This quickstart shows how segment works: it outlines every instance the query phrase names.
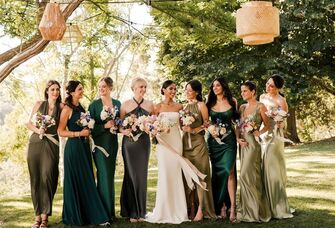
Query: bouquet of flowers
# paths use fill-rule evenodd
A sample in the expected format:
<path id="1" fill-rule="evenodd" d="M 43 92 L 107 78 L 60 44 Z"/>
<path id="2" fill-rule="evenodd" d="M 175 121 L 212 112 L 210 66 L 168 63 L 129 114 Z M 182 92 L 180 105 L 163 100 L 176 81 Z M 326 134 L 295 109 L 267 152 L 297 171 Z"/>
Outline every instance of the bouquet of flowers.
<path id="1" fill-rule="evenodd" d="M 152 116 L 153 121 L 149 126 L 149 131 L 151 134 L 155 136 L 155 135 L 163 133 L 167 133 L 170 131 L 171 127 L 172 127 L 177 123 L 170 121 L 170 119 L 163 115 L 161 115 L 157 117 L 156 116 Z"/>
<path id="2" fill-rule="evenodd" d="M 42 139 L 44 135 L 44 131 L 48 128 L 56 124 L 54 118 L 48 115 L 42 115 L 39 111 L 32 116 L 32 120 L 33 125 L 40 129 L 43 129 L 43 133 L 39 135 L 39 138 Z"/>
<path id="3" fill-rule="evenodd" d="M 118 133 L 116 132 L 118 128 L 118 123 L 121 121 L 117 121 L 117 115 L 119 111 L 118 107 L 116 106 L 112 107 L 106 106 L 104 106 L 102 112 L 101 110 L 100 116 L 101 120 L 105 120 L 107 121 L 111 120 L 115 121 L 115 125 L 109 129 L 112 134 L 114 134 Z"/>
<path id="4" fill-rule="evenodd" d="M 244 119 L 243 121 L 239 121 L 238 123 L 238 127 L 239 127 L 243 135 L 244 134 L 251 134 L 255 131 L 258 130 L 258 127 L 256 123 L 250 119 L 248 118 Z M 260 138 L 255 136 L 255 140 L 260 144 Z"/>
<path id="5" fill-rule="evenodd" d="M 265 114 L 276 122 L 278 123 L 279 122 L 283 122 L 285 118 L 287 118 L 289 115 L 289 113 L 288 113 L 280 108 L 281 107 L 275 108 L 277 107 L 271 107 Z"/>
<path id="6" fill-rule="evenodd" d="M 89 110 L 88 112 L 84 113 L 85 112 L 81 112 L 80 117 L 76 122 L 76 124 L 84 128 L 86 128 L 93 129 L 95 122 L 96 121 L 92 118 L 91 117 Z"/>
<path id="7" fill-rule="evenodd" d="M 123 129 L 130 129 L 131 131 L 130 135 L 129 136 L 134 140 L 132 141 L 137 141 L 139 137 L 140 137 L 142 133 L 140 132 L 138 124 L 138 119 L 136 115 L 132 114 L 126 117 L 125 118 L 120 125 L 121 125 Z M 135 133 L 135 137 L 134 135 Z"/>
<path id="8" fill-rule="evenodd" d="M 137 120 L 137 123 L 136 123 L 139 129 L 139 130 L 143 132 L 143 131 L 148 132 L 150 131 L 150 127 L 153 123 L 155 119 L 155 116 L 151 116 L 141 115 L 143 116 L 139 116 Z"/>
<path id="9" fill-rule="evenodd" d="M 220 119 L 217 119 L 216 124 L 212 124 L 207 127 L 207 130 L 217 142 L 217 143 L 222 144 L 224 144 L 225 143 L 221 141 L 232 132 L 228 131 L 228 133 L 225 124 L 222 123 Z"/>
<path id="10" fill-rule="evenodd" d="M 185 110 L 180 110 L 179 113 L 180 118 L 183 126 L 189 126 L 195 121 L 195 117 L 198 115 L 190 112 L 191 111 Z"/>

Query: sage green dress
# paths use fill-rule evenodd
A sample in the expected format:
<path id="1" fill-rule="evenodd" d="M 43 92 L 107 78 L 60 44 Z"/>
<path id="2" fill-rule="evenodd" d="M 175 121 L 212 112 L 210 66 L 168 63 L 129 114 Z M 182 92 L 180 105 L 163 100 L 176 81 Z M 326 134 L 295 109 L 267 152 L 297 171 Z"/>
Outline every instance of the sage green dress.
<path id="1" fill-rule="evenodd" d="M 216 214 L 219 215 L 224 204 L 229 208 L 231 203 L 229 197 L 227 185 L 231 169 L 235 166 L 237 150 L 237 145 L 235 133 L 232 124 L 232 108 L 224 112 L 216 112 L 210 109 L 210 119 L 213 124 L 218 120 L 226 126 L 227 133 L 228 135 L 221 141 L 225 144 L 220 144 L 209 134 L 208 141 L 207 139 L 212 170 L 212 184 L 214 204 Z"/>
<path id="2" fill-rule="evenodd" d="M 237 211 L 237 220 L 247 222 L 267 222 L 271 219 L 271 214 L 268 201 L 265 194 L 264 185 L 262 179 L 261 162 L 261 147 L 257 141 L 252 133 L 245 133 L 241 136 L 248 142 L 248 146 L 240 149 L 240 163 L 241 161 L 240 170 L 240 204 Z M 256 123 L 258 127 L 261 126 L 262 121 L 259 109 L 259 101 L 253 113 L 252 113 L 247 117 Z M 244 114 L 244 110 L 243 108 L 241 114 L 242 119 L 247 118 Z"/>
<path id="3" fill-rule="evenodd" d="M 270 139 L 265 148 L 263 160 L 263 178 L 265 186 L 265 190 L 270 206 L 272 217 L 277 219 L 288 218 L 292 218 L 293 216 L 291 212 L 289 207 L 288 200 L 286 192 L 286 168 L 284 154 L 284 143 L 282 139 L 280 139 L 284 137 L 283 130 L 275 128 L 276 122 L 272 119 L 270 119 L 270 128 L 267 135 Z"/>
<path id="4" fill-rule="evenodd" d="M 197 201 L 202 202 L 203 208 L 202 207 L 204 217 L 216 218 L 214 207 L 210 170 L 209 158 L 207 145 L 204 138 L 204 130 L 196 134 L 186 133 L 183 134 L 183 156 L 189 160 L 201 173 L 207 175 L 205 179 L 207 191 L 203 190 L 200 186 L 196 186 L 197 196 Z M 185 109 L 196 115 L 195 120 L 190 126 L 192 128 L 196 128 L 202 125 L 203 121 L 201 113 L 196 102 L 192 104 L 187 104 Z M 190 190 L 186 190 L 186 195 L 190 194 Z M 190 202 L 188 202 L 188 208 L 191 208 Z M 185 197 L 188 199 L 190 197 Z M 188 144 L 191 143 L 191 145 Z"/>
<path id="5" fill-rule="evenodd" d="M 64 177 L 63 200 L 63 209 L 62 220 L 64 224 L 80 226 L 93 224 L 94 225 L 101 224 L 109 221 L 109 217 L 98 192 L 95 182 L 93 172 L 91 151 L 89 146 L 87 137 L 77 137 L 73 138 L 68 138 L 64 150 Z M 77 107 L 73 109 L 71 117 L 68 121 L 67 126 L 69 131 L 81 131 L 83 128 L 79 126 L 76 122 L 80 117 L 80 112 L 84 112 L 83 108 Z"/>
<path id="6" fill-rule="evenodd" d="M 109 155 L 107 158 L 100 150 L 96 148 L 93 156 L 97 170 L 96 177 L 97 175 L 97 185 L 98 191 L 111 221 L 115 216 L 115 186 L 114 181 L 117 152 L 118 152 L 118 141 L 117 134 L 112 134 L 109 128 L 107 129 L 103 128 L 106 121 L 102 121 L 100 115 L 103 108 L 103 104 L 101 99 L 97 99 L 92 102 L 89 107 L 89 111 L 91 116 L 95 121 L 94 129 L 92 131 L 92 137 L 96 145 L 104 148 Z M 118 100 L 112 99 L 112 103 L 113 107 L 117 106 L 119 111 L 121 104 Z M 118 111 L 117 116 L 120 116 Z"/>
<path id="7" fill-rule="evenodd" d="M 34 133 L 30 136 L 28 148 L 27 159 L 30 177 L 31 195 L 35 211 L 35 215 L 46 214 L 50 216 L 52 213 L 52 202 L 57 188 L 59 172 L 58 168 L 59 160 L 59 146 L 54 143 L 58 141 L 57 128 L 58 128 L 60 112 L 60 107 L 58 103 L 55 107 L 51 116 L 55 119 L 56 125 L 47 128 L 45 134 L 49 134 L 53 135 L 52 137 L 57 141 L 53 142 L 45 136 L 41 139 L 39 138 L 39 134 Z M 48 101 L 43 101 L 40 106 L 38 111 L 44 115 L 48 115 Z"/>

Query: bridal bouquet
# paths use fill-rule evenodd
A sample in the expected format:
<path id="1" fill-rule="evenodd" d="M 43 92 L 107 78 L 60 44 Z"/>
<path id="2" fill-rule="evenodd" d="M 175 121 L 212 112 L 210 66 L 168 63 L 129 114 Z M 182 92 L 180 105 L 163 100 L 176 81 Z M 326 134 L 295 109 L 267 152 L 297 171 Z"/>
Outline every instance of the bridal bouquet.
<path id="1" fill-rule="evenodd" d="M 150 128 L 150 127 L 153 123 L 156 117 L 155 116 L 151 116 L 141 115 L 143 116 L 139 116 L 137 120 L 137 123 L 136 123 L 140 131 L 149 132 Z"/>
<path id="2" fill-rule="evenodd" d="M 198 115 L 190 112 L 191 111 L 185 110 L 180 110 L 179 113 L 180 118 L 183 126 L 189 126 L 195 121 L 195 117 Z"/>
<path id="3" fill-rule="evenodd" d="M 167 133 L 171 130 L 170 129 L 176 124 L 173 122 L 167 117 L 163 115 L 161 115 L 157 117 L 156 116 L 152 116 L 153 121 L 149 126 L 149 131 L 152 135 L 156 136 L 155 135 L 163 133 Z"/>
<path id="4" fill-rule="evenodd" d="M 112 107 L 106 106 L 104 106 L 100 114 L 100 116 L 101 120 L 106 121 L 104 120 L 108 121 L 111 120 L 115 121 L 115 125 L 109 129 L 112 134 L 116 134 L 117 133 L 118 125 L 119 121 L 117 121 L 117 115 L 119 111 L 118 107 L 116 106 Z"/>
<path id="5" fill-rule="evenodd" d="M 84 128 L 86 128 L 93 129 L 95 122 L 95 121 L 91 116 L 89 111 L 85 113 L 83 112 L 81 112 L 80 117 L 76 122 L 76 124 Z"/>
<path id="6" fill-rule="evenodd" d="M 141 133 L 138 124 L 139 124 L 137 116 L 133 114 L 132 114 L 128 116 L 123 120 L 121 125 L 123 129 L 127 130 L 128 129 L 132 130 L 129 136 L 134 140 L 132 141 L 137 141 L 140 136 L 141 136 L 142 132 Z M 135 133 L 135 137 L 134 135 Z"/>
<path id="7" fill-rule="evenodd" d="M 281 107 L 275 108 L 277 107 L 271 107 L 265 114 L 276 122 L 278 123 L 279 122 L 283 122 L 285 118 L 287 118 L 289 115 L 289 113 L 288 113 L 280 108 Z"/>
<path id="8" fill-rule="evenodd" d="M 32 120 L 31 120 L 33 125 L 40 129 L 43 129 L 43 133 L 40 134 L 39 137 L 41 139 L 43 138 L 45 130 L 50 127 L 56 124 L 54 118 L 48 115 L 42 115 L 39 111 L 32 116 Z"/>
<path id="9" fill-rule="evenodd" d="M 226 125 L 221 122 L 221 120 L 217 119 L 216 124 L 212 124 L 207 127 L 207 130 L 217 142 L 217 143 L 222 144 L 224 144 L 224 142 L 222 142 L 223 139 L 230 134 L 230 131 L 227 132 Z"/>

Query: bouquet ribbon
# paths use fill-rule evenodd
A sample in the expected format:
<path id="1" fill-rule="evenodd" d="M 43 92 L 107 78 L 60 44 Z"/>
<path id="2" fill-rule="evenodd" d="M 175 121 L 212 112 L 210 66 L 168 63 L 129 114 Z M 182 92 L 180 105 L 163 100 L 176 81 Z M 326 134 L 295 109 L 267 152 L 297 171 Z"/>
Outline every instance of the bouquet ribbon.
<path id="1" fill-rule="evenodd" d="M 190 189 L 194 189 L 195 187 L 193 181 L 198 184 L 201 188 L 207 191 L 206 187 L 206 183 L 204 181 L 206 175 L 202 173 L 186 158 L 182 156 L 171 146 L 162 138 L 158 135 L 156 135 L 156 138 L 159 143 L 165 147 L 174 154 L 176 155 L 176 157 L 180 163 L 186 180 L 187 184 Z"/>
<path id="2" fill-rule="evenodd" d="M 52 137 L 56 135 L 54 134 L 44 134 L 43 133 L 42 138 L 40 137 L 41 140 L 43 137 L 44 136 L 56 145 L 59 146 L 59 142 L 54 138 Z"/>
<path id="3" fill-rule="evenodd" d="M 109 157 L 109 154 L 108 153 L 103 147 L 96 145 L 92 137 L 93 136 L 89 136 L 89 140 L 91 147 L 91 149 L 93 153 L 96 152 L 96 148 L 100 150 L 106 157 Z"/>

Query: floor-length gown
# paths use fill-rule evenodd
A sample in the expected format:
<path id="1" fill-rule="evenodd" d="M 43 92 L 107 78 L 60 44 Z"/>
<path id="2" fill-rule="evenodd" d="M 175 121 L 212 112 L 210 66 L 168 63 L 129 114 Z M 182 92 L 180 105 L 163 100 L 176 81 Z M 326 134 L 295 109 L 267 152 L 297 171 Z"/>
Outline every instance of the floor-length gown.
<path id="1" fill-rule="evenodd" d="M 232 108 L 224 112 L 216 112 L 210 109 L 210 119 L 212 123 L 217 123 L 218 121 L 226 126 L 227 133 L 228 135 L 221 141 L 225 144 L 220 144 L 209 134 L 208 142 L 209 154 L 211 163 L 212 171 L 212 186 L 214 205 L 216 214 L 220 214 L 224 202 L 227 207 L 230 207 L 231 202 L 229 197 L 227 184 L 231 169 L 233 168 L 236 161 L 237 148 L 237 144 L 234 130 L 232 124 Z"/>
<path id="2" fill-rule="evenodd" d="M 94 180 L 92 162 L 92 158 L 87 137 L 76 137 L 74 138 L 68 138 L 64 151 L 64 182 L 63 205 L 63 212 L 62 219 L 64 224 L 69 225 L 75 225 L 79 226 L 93 224 L 95 225 L 104 223 L 109 221 L 109 218 L 100 197 Z M 72 112 L 71 118 L 68 121 L 67 127 L 69 131 L 79 131 L 83 129 L 76 122 L 80 117 L 80 112 L 85 112 L 81 108 L 75 107 Z"/>
<path id="3" fill-rule="evenodd" d="M 130 137 L 124 136 L 122 140 L 122 154 L 124 162 L 124 175 L 122 187 L 120 200 L 121 208 L 121 216 L 131 218 L 145 218 L 146 212 L 147 186 L 148 163 L 149 159 L 150 151 L 150 140 L 149 135 L 143 132 L 136 142 Z M 144 109 L 140 106 L 143 101 L 141 101 L 135 109 L 126 115 L 127 116 L 133 114 L 137 116 L 149 115 L 149 112 Z M 137 101 L 134 99 L 135 103 Z"/>
<path id="4" fill-rule="evenodd" d="M 272 216 L 274 218 L 280 219 L 285 218 L 292 218 L 293 216 L 291 212 L 289 207 L 288 200 L 286 192 L 286 168 L 284 154 L 283 130 L 275 127 L 277 123 L 272 119 L 270 119 L 270 128 L 267 135 L 270 139 L 265 148 L 263 159 L 263 178 L 265 187 L 265 191 L 269 202 Z"/>
<path id="5" fill-rule="evenodd" d="M 103 108 L 103 104 L 101 98 L 93 101 L 89 107 L 91 117 L 95 119 L 95 123 L 94 128 L 92 131 L 92 137 L 96 145 L 104 148 L 109 155 L 108 157 L 101 151 L 97 148 L 95 149 L 95 153 L 93 153 L 94 162 L 97 169 L 97 186 L 99 194 L 104 205 L 107 211 L 108 215 L 111 221 L 115 216 L 115 191 L 114 180 L 116 164 L 116 160 L 118 149 L 118 141 L 117 134 L 112 134 L 109 129 L 105 129 L 104 125 L 107 121 L 102 121 L 100 115 Z M 113 107 L 117 106 L 120 111 L 120 103 L 118 100 L 112 99 L 112 103 Z"/>
<path id="6" fill-rule="evenodd" d="M 169 145 L 174 148 L 174 152 L 162 144 L 157 144 L 158 177 L 155 206 L 153 212 L 148 214 L 146 218 L 147 221 L 153 223 L 167 223 L 178 224 L 188 220 L 187 208 L 182 173 L 182 165 L 179 161 L 178 156 L 174 153 L 178 152 L 179 155 L 182 156 L 182 143 L 180 131 L 178 126 L 179 124 L 179 116 L 178 112 L 163 112 L 159 115 L 163 115 L 175 124 L 171 128 L 169 133 L 163 133 L 160 137 Z"/>
<path id="7" fill-rule="evenodd" d="M 215 218 L 214 204 L 213 200 L 211 179 L 210 172 L 209 156 L 208 153 L 207 145 L 204 138 L 204 130 L 196 134 L 188 133 L 183 133 L 183 156 L 189 160 L 200 172 L 206 175 L 205 181 L 206 183 L 207 191 L 203 189 L 198 186 L 196 188 L 197 201 L 202 202 L 202 208 L 204 217 Z M 188 104 L 184 109 L 189 111 L 195 115 L 195 121 L 189 126 L 192 128 L 196 128 L 202 125 L 203 121 L 202 116 L 197 103 Z M 191 208 L 189 197 L 190 192 L 186 189 L 188 208 Z"/>
<path id="8" fill-rule="evenodd" d="M 237 220 L 247 222 L 266 222 L 270 220 L 271 216 L 269 205 L 268 201 L 265 194 L 264 186 L 261 175 L 261 147 L 257 141 L 252 133 L 243 133 L 243 137 L 249 145 L 240 149 L 240 158 L 241 162 L 240 173 L 240 204 L 237 211 Z M 260 126 L 262 121 L 259 111 L 259 104 L 258 102 L 255 109 L 248 117 L 248 119 L 256 123 L 258 127 Z M 242 118 L 244 118 L 244 108 L 241 114 Z"/>
<path id="9" fill-rule="evenodd" d="M 50 216 L 52 213 L 52 202 L 57 188 L 59 171 L 58 169 L 59 159 L 59 151 L 57 129 L 59 121 L 60 111 L 60 106 L 56 104 L 52 114 L 51 115 L 55 120 L 56 124 L 46 129 L 45 136 L 41 139 L 39 138 L 39 134 L 34 133 L 30 136 L 28 148 L 27 159 L 30 177 L 31 190 L 31 194 L 35 212 L 35 215 L 46 214 Z M 43 101 L 40 106 L 38 111 L 44 115 L 48 115 L 48 101 Z"/>

